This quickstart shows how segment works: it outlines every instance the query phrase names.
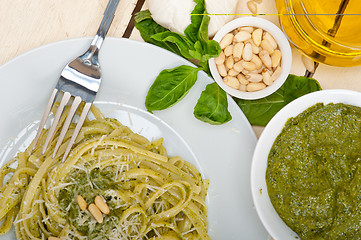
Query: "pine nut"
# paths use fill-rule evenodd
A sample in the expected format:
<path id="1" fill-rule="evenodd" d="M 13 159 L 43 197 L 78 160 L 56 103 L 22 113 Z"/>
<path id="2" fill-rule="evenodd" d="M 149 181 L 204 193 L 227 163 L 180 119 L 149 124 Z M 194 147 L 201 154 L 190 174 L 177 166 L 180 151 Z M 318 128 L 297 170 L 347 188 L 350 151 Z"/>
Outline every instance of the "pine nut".
<path id="1" fill-rule="evenodd" d="M 250 92 L 258 91 L 263 89 L 267 87 L 266 86 L 264 83 L 258 82 L 251 82 L 253 83 L 249 83 L 247 86 L 247 91 Z"/>
<path id="2" fill-rule="evenodd" d="M 261 49 L 257 46 L 255 44 L 252 39 L 251 41 L 250 39 L 249 43 L 251 44 L 252 48 L 252 52 L 255 54 L 259 54 L 260 50 Z"/>
<path id="3" fill-rule="evenodd" d="M 105 214 L 109 214 L 110 212 L 110 211 L 109 207 L 105 201 L 102 197 L 98 195 L 97 197 L 96 195 L 94 202 L 95 204 L 101 212 Z"/>
<path id="4" fill-rule="evenodd" d="M 241 72 L 243 69 L 242 62 L 244 61 L 238 61 L 240 62 L 236 62 L 233 67 L 233 69 L 239 72 Z"/>
<path id="5" fill-rule="evenodd" d="M 265 66 L 265 65 L 262 64 L 262 67 L 255 71 L 258 73 L 262 73 L 263 69 L 267 68 Z"/>
<path id="6" fill-rule="evenodd" d="M 243 84 L 240 84 L 239 90 L 242 91 L 246 92 L 245 91 L 247 90 L 247 86 Z"/>
<path id="7" fill-rule="evenodd" d="M 228 76 L 224 78 L 223 81 L 225 84 L 235 89 L 238 89 L 240 85 L 240 84 L 237 78 L 230 76 Z"/>
<path id="8" fill-rule="evenodd" d="M 279 77 L 282 72 L 282 68 L 279 66 L 278 66 L 271 76 L 272 80 L 274 81 Z"/>
<path id="9" fill-rule="evenodd" d="M 254 14 L 258 13 L 257 12 L 257 6 L 255 2 L 253 1 L 248 1 L 247 4 L 247 6 L 251 13 L 252 12 Z"/>
<path id="10" fill-rule="evenodd" d="M 253 54 L 251 61 L 252 62 L 256 65 L 256 69 L 261 69 L 263 64 L 262 63 L 261 59 L 257 56 L 258 55 Z"/>
<path id="11" fill-rule="evenodd" d="M 217 69 L 220 75 L 223 77 L 227 76 L 227 72 L 226 68 L 224 64 L 219 64 L 221 65 L 217 65 Z"/>
<path id="12" fill-rule="evenodd" d="M 227 58 L 225 62 L 225 66 L 229 69 L 232 69 L 234 64 L 234 60 L 232 56 L 231 56 Z"/>
<path id="13" fill-rule="evenodd" d="M 266 31 L 263 37 L 263 39 L 264 39 L 268 40 L 271 45 L 273 49 L 276 49 L 278 45 L 277 44 L 277 43 L 271 34 L 267 32 Z"/>
<path id="14" fill-rule="evenodd" d="M 264 50 L 262 50 L 259 54 L 259 56 L 262 61 L 267 68 L 271 68 L 272 64 L 272 62 L 269 54 L 268 51 Z"/>
<path id="15" fill-rule="evenodd" d="M 251 62 L 244 61 L 243 63 L 242 61 L 242 65 L 245 70 L 252 71 L 256 70 L 256 66 L 255 63 Z"/>
<path id="16" fill-rule="evenodd" d="M 275 50 L 273 54 L 271 55 L 272 67 L 275 68 L 279 65 L 281 58 L 281 52 L 279 50 Z"/>
<path id="17" fill-rule="evenodd" d="M 302 61 L 304 65 L 308 72 L 309 71 L 311 73 L 315 72 L 314 71 L 314 61 L 309 58 L 304 56 L 303 54 L 302 56 Z"/>
<path id="18" fill-rule="evenodd" d="M 247 80 L 251 82 L 261 82 L 263 78 L 261 74 L 253 73 L 249 73 L 246 77 Z"/>
<path id="19" fill-rule="evenodd" d="M 260 46 L 262 39 L 263 30 L 259 28 L 255 30 L 252 34 L 252 39 L 254 43 L 256 46 Z"/>
<path id="20" fill-rule="evenodd" d="M 228 72 L 228 76 L 233 76 L 233 77 L 237 76 L 240 72 L 235 70 L 234 68 L 230 69 Z"/>
<path id="21" fill-rule="evenodd" d="M 51 236 L 47 239 L 50 240 L 63 240 L 60 238 Z"/>
<path id="22" fill-rule="evenodd" d="M 235 77 L 240 73 L 238 72 L 232 68 L 232 69 L 229 70 L 227 76 Z"/>
<path id="23" fill-rule="evenodd" d="M 252 52 L 252 45 L 249 43 L 247 43 L 244 48 L 243 51 L 242 56 L 245 61 L 250 61 L 252 58 L 253 53 Z"/>
<path id="24" fill-rule="evenodd" d="M 88 209 L 91 214 L 96 220 L 98 223 L 102 223 L 103 221 L 103 216 L 101 212 L 97 206 L 93 203 L 91 203 L 88 208 Z"/>
<path id="25" fill-rule="evenodd" d="M 246 75 L 250 73 L 250 71 L 243 69 L 242 72 L 242 74 Z"/>
<path id="26" fill-rule="evenodd" d="M 230 44 L 232 45 L 228 45 L 224 50 L 225 57 L 226 55 L 227 57 L 232 55 L 233 53 L 233 51 L 234 45 Z"/>
<path id="27" fill-rule="evenodd" d="M 254 30 L 254 28 L 249 26 L 245 27 L 242 27 L 238 29 L 241 31 L 246 31 L 252 34 L 252 33 Z"/>
<path id="28" fill-rule="evenodd" d="M 271 85 L 273 82 L 273 78 L 272 80 L 271 75 L 267 70 L 263 70 L 265 71 L 262 71 L 263 82 L 267 85 Z"/>
<path id="29" fill-rule="evenodd" d="M 219 44 L 221 48 L 222 49 L 223 49 L 232 43 L 234 35 L 231 33 L 227 33 L 229 34 L 226 34 L 220 42 Z"/>
<path id="30" fill-rule="evenodd" d="M 223 51 L 222 51 L 218 57 L 216 59 L 215 57 L 215 61 L 216 65 L 218 65 L 223 64 L 225 60 L 225 55 Z"/>
<path id="31" fill-rule="evenodd" d="M 261 41 L 261 48 L 262 46 L 263 50 L 266 50 L 269 54 L 273 54 L 274 50 L 274 49 L 270 43 L 267 39 L 265 39 Z"/>
<path id="32" fill-rule="evenodd" d="M 234 45 L 238 42 L 234 37 L 231 44 Z M 236 35 L 235 33 L 234 35 Z"/>
<path id="33" fill-rule="evenodd" d="M 80 195 L 77 196 L 77 201 L 79 206 L 82 211 L 85 211 L 87 207 L 87 204 L 84 198 Z"/>
<path id="34" fill-rule="evenodd" d="M 237 33 L 234 37 L 235 38 L 237 42 L 241 42 L 246 41 L 252 38 L 250 37 L 252 36 L 249 32 L 245 31 L 241 31 Z"/>
<path id="35" fill-rule="evenodd" d="M 247 85 L 249 82 L 245 77 L 243 74 L 239 74 L 237 77 L 237 78 L 241 85 Z"/>
<path id="36" fill-rule="evenodd" d="M 241 59 L 242 58 L 242 54 L 244 46 L 244 44 L 242 43 L 238 43 L 234 45 L 233 50 L 233 57 L 234 57 L 236 61 Z"/>

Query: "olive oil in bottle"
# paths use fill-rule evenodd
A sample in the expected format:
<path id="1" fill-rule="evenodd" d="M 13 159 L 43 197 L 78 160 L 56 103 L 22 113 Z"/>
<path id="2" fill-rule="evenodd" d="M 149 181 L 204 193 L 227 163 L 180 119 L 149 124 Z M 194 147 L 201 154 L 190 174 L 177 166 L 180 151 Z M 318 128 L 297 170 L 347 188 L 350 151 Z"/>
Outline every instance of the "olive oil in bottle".
<path id="1" fill-rule="evenodd" d="M 283 29 L 292 43 L 305 54 L 318 62 L 336 66 L 354 66 L 361 65 L 361 4 L 360 0 L 276 0 L 280 21 Z"/>

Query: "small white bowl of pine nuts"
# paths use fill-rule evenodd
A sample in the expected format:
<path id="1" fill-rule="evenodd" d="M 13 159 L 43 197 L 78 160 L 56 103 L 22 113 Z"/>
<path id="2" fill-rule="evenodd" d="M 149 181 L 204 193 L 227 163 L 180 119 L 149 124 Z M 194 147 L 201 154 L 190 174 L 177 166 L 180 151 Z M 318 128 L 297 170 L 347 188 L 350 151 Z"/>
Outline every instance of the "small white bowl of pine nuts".
<path id="1" fill-rule="evenodd" d="M 241 17 L 228 23 L 219 30 L 213 39 L 220 44 L 222 51 L 218 57 L 209 60 L 209 65 L 212 76 L 219 86 L 229 94 L 235 97 L 243 99 L 257 99 L 265 97 L 273 93 L 283 85 L 290 71 L 292 63 L 292 54 L 289 42 L 281 30 L 270 21 L 256 17 Z"/>

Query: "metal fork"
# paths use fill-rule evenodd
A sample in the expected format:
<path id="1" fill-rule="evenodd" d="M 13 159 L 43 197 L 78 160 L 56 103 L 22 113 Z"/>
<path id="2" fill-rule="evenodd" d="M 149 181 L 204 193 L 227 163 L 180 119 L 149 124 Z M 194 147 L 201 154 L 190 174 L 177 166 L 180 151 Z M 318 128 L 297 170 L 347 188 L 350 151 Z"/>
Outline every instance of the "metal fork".
<path id="1" fill-rule="evenodd" d="M 82 55 L 67 64 L 63 70 L 55 88 L 52 93 L 41 121 L 35 138 L 33 144 L 33 151 L 36 146 L 54 103 L 59 96 L 62 95 L 61 99 L 43 147 L 42 152 L 44 154 L 53 138 L 55 131 L 65 107 L 69 102 L 73 98 L 69 111 L 57 141 L 52 157 L 54 157 L 62 143 L 77 110 L 82 101 L 85 102 L 84 106 L 64 154 L 62 161 L 66 159 L 76 139 L 98 91 L 101 83 L 101 75 L 100 66 L 98 60 L 98 53 L 101 46 L 113 20 L 115 11 L 120 0 L 110 0 L 105 10 L 103 18 L 96 34 L 88 50 Z"/>

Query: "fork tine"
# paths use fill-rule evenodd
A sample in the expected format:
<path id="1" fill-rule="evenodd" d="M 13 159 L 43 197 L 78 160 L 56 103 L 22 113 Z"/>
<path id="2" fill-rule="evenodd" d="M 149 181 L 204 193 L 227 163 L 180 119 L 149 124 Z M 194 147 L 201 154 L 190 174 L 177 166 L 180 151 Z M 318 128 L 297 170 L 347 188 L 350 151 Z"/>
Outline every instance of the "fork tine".
<path id="1" fill-rule="evenodd" d="M 47 149 L 47 148 L 53 137 L 57 126 L 63 111 L 65 106 L 68 102 L 71 96 L 72 95 L 68 92 L 64 92 L 64 94 L 62 98 L 59 106 L 57 110 L 52 124 L 50 129 L 49 129 L 47 137 L 44 144 L 42 154 L 44 154 Z"/>
<path id="2" fill-rule="evenodd" d="M 87 102 L 84 106 L 84 107 L 80 116 L 77 124 L 70 140 L 63 156 L 62 162 L 64 162 L 66 159 L 76 139 L 83 124 L 89 111 L 92 104 L 93 103 Z"/>
<path id="3" fill-rule="evenodd" d="M 49 115 L 52 108 L 53 104 L 58 92 L 58 89 L 54 89 L 52 93 L 46 108 L 41 121 L 38 129 L 37 132 L 36 136 L 33 143 L 32 150 L 32 151 L 34 150 L 36 146 L 42 131 L 45 125 L 47 119 Z"/>
<path id="4" fill-rule="evenodd" d="M 64 123 L 60 134 L 57 141 L 52 157 L 54 158 L 66 134 L 72 121 L 74 115 L 82 100 L 80 96 L 78 96 L 74 98 L 73 102 L 69 111 L 66 119 Z"/>

